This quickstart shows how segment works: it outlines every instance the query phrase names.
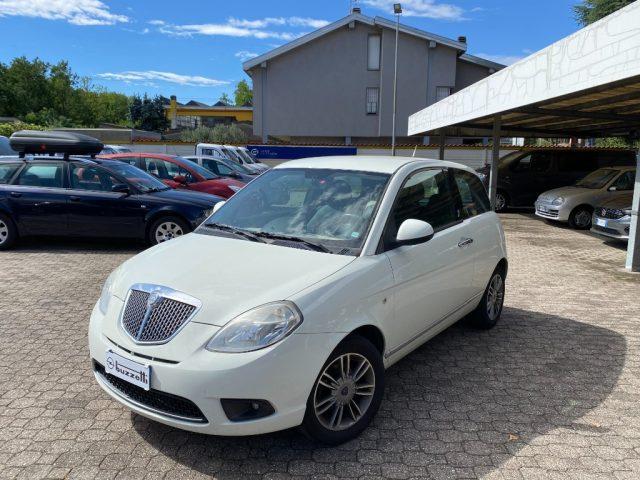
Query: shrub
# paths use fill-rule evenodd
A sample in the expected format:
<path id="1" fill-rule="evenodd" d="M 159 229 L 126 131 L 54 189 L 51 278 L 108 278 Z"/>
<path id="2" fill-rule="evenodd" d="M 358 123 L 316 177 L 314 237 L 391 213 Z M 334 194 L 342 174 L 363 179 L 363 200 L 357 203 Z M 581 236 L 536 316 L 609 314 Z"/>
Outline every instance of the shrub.
<path id="1" fill-rule="evenodd" d="M 186 130 L 181 133 L 181 137 L 182 141 L 193 143 L 206 143 L 229 144 L 237 144 L 246 143 L 248 138 L 245 132 L 235 124 L 227 125 L 223 124 L 219 124 L 212 128 L 208 127 L 198 127 L 192 130 Z"/>
<path id="2" fill-rule="evenodd" d="M 4 123 L 0 124 L 0 135 L 8 137 L 12 135 L 15 132 L 21 130 L 46 130 L 46 127 L 40 125 L 22 122 L 15 122 L 11 123 Z"/>

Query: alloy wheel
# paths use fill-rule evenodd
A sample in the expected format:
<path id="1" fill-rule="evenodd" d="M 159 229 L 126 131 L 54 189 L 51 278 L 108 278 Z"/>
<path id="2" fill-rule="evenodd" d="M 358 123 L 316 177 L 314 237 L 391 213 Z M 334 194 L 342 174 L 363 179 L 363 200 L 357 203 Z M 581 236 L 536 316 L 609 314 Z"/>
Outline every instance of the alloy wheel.
<path id="1" fill-rule="evenodd" d="M 0 245 L 1 245 L 8 239 L 9 235 L 9 227 L 1 218 L 0 221 Z"/>
<path id="2" fill-rule="evenodd" d="M 158 225 L 156 229 L 155 236 L 157 243 L 161 243 L 183 235 L 184 233 L 182 227 L 176 223 L 172 221 L 167 221 Z"/>
<path id="3" fill-rule="evenodd" d="M 495 320 L 500 313 L 504 299 L 504 282 L 500 274 L 495 274 L 490 282 L 487 294 L 486 304 L 487 314 L 490 320 Z"/>
<path id="4" fill-rule="evenodd" d="M 506 207 L 506 199 L 504 195 L 500 193 L 496 193 L 495 202 L 495 211 L 503 211 Z"/>
<path id="5" fill-rule="evenodd" d="M 329 430 L 338 431 L 347 429 L 359 421 L 370 407 L 375 391 L 376 381 L 374 369 L 369 360 L 362 355 L 354 353 L 346 353 L 336 358 L 324 369 L 316 384 L 313 401 L 315 415 L 320 424 Z"/>

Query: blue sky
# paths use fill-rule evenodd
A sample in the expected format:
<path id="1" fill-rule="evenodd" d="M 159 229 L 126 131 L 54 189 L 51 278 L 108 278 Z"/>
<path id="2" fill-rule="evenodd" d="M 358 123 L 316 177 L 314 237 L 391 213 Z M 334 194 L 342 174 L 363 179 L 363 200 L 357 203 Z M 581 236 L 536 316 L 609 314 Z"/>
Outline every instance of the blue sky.
<path id="1" fill-rule="evenodd" d="M 242 60 L 267 51 L 292 39 L 346 15 L 349 9 L 349 0 L 199 0 L 6 0 L 0 0 L 0 24 L 3 40 L 0 44 L 0 61 L 6 62 L 17 56 L 37 57 L 50 62 L 67 59 L 75 73 L 92 78 L 94 84 L 125 93 L 176 94 L 181 102 L 192 99 L 213 104 L 224 91 L 231 94 L 237 81 L 247 77 L 241 67 Z M 469 52 L 501 62 L 510 63 L 559 39 L 578 29 L 571 8 L 579 0 L 539 0 L 535 2 L 520 0 L 408 0 L 402 2 L 405 12 L 403 23 L 452 38 L 465 34 L 468 38 Z M 358 0 L 364 15 L 391 17 L 393 0 Z"/>

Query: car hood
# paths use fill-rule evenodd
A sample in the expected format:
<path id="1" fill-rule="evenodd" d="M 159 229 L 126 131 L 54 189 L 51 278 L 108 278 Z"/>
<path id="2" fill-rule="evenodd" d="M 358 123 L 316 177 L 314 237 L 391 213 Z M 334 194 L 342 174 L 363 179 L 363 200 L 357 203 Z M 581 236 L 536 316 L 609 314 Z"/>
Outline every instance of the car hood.
<path id="1" fill-rule="evenodd" d="M 593 194 L 599 192 L 599 189 L 591 189 L 580 187 L 570 186 L 553 189 L 548 191 L 541 194 L 539 198 L 544 201 L 551 201 L 558 197 L 569 198 L 578 197 L 584 195 L 588 196 Z"/>
<path id="2" fill-rule="evenodd" d="M 285 299 L 331 275 L 354 261 L 355 257 L 339 255 L 254 242 L 238 239 L 193 233 L 148 249 L 124 263 L 117 272 L 112 292 L 123 301 L 131 286 L 137 283 L 142 283 L 165 286 L 197 298 L 204 304 L 192 321 L 211 325 L 222 326 L 243 312 L 266 303 Z"/>
<path id="3" fill-rule="evenodd" d="M 631 208 L 633 199 L 633 193 L 628 193 L 611 199 L 607 201 L 600 202 L 598 206 L 603 207 L 615 209 L 624 209 Z"/>
<path id="4" fill-rule="evenodd" d="M 222 198 L 214 195 L 192 191 L 172 189 L 162 191 L 149 193 L 144 195 L 152 198 L 152 199 L 174 204 L 178 204 L 191 206 L 195 206 L 203 208 L 209 208 L 223 200 Z"/>

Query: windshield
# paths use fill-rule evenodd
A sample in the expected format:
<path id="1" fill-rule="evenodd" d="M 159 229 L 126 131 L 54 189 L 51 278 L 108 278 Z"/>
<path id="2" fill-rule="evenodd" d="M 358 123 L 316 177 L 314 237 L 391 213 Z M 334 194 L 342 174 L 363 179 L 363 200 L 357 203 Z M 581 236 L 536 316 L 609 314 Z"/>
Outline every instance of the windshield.
<path id="1" fill-rule="evenodd" d="M 241 148 L 240 148 L 236 150 L 239 155 L 248 163 L 258 163 L 247 151 Z"/>
<path id="2" fill-rule="evenodd" d="M 217 175 L 194 162 L 188 160 L 182 157 L 175 157 L 175 159 L 181 162 L 184 167 L 190 169 L 194 171 L 205 179 L 207 180 L 211 180 L 219 178 Z"/>
<path id="3" fill-rule="evenodd" d="M 170 189 L 166 185 L 151 175 L 144 171 L 127 163 L 116 161 L 110 161 L 102 164 L 103 167 L 109 171 L 119 176 L 124 178 L 131 184 L 143 193 L 147 193 L 153 191 L 161 191 Z"/>
<path id="4" fill-rule="evenodd" d="M 263 174 L 234 195 L 224 207 L 210 217 L 201 229 L 209 230 L 207 226 L 223 225 L 268 238 L 274 236 L 293 237 L 299 249 L 304 247 L 301 241 L 310 242 L 333 253 L 357 255 L 361 249 L 378 204 L 390 175 L 385 174 L 354 171 L 323 169 L 276 169 Z M 285 246 L 294 246 L 288 241 Z M 281 238 L 270 243 L 278 243 Z"/>
<path id="5" fill-rule="evenodd" d="M 250 170 L 243 165 L 232 161 L 219 160 L 223 163 L 234 170 L 243 174 L 248 175 L 255 175 L 256 172 Z"/>
<path id="6" fill-rule="evenodd" d="M 589 174 L 577 182 L 574 186 L 585 188 L 594 189 L 598 189 L 602 188 L 608 184 L 614 177 L 620 173 L 618 170 L 612 169 L 604 168 L 595 171 Z"/>
<path id="7" fill-rule="evenodd" d="M 237 162 L 242 162 L 243 160 L 236 152 L 231 149 L 226 147 L 222 147 L 223 152 L 225 153 L 230 160 Z"/>

